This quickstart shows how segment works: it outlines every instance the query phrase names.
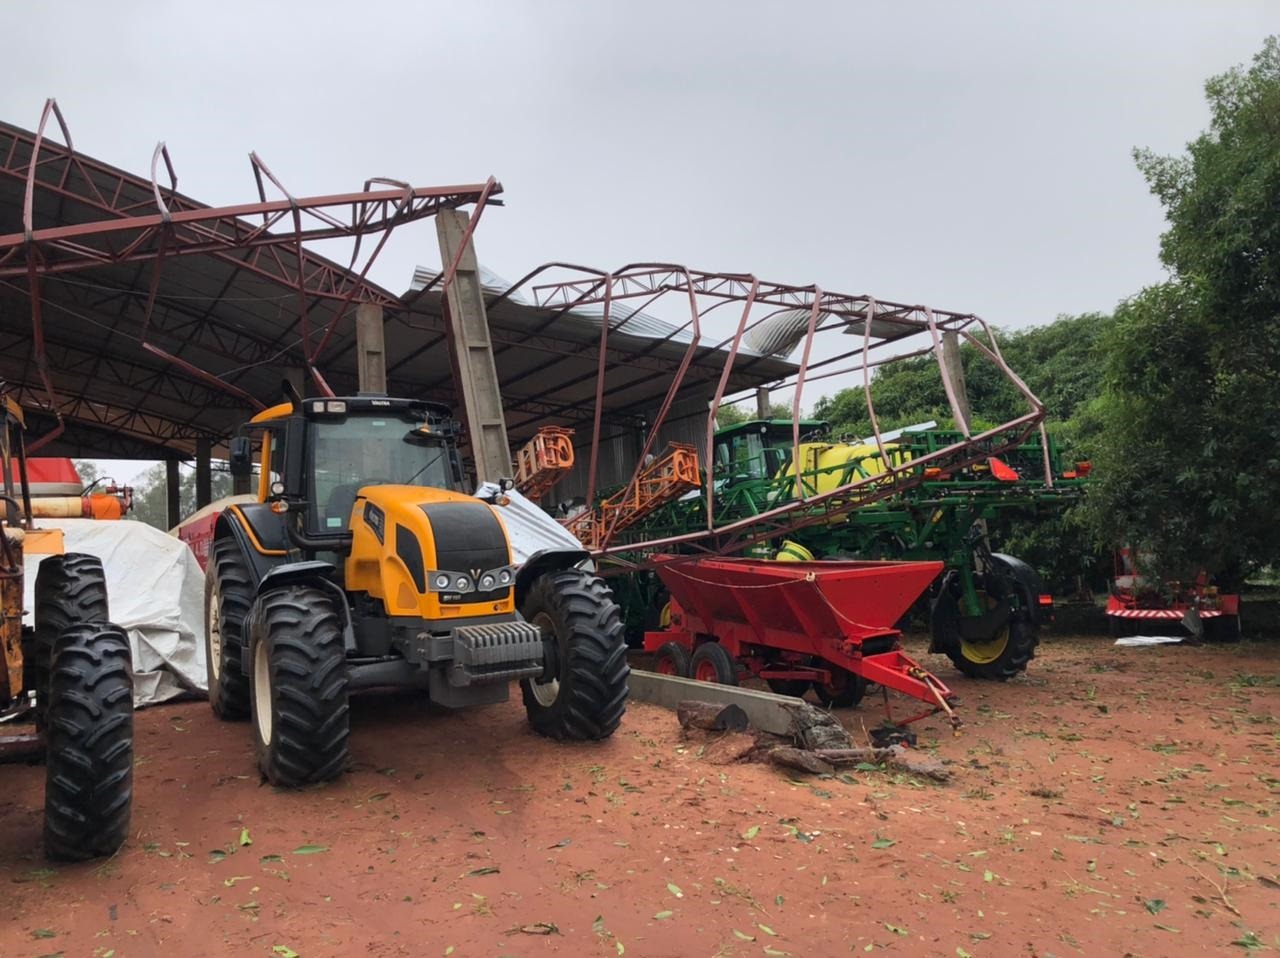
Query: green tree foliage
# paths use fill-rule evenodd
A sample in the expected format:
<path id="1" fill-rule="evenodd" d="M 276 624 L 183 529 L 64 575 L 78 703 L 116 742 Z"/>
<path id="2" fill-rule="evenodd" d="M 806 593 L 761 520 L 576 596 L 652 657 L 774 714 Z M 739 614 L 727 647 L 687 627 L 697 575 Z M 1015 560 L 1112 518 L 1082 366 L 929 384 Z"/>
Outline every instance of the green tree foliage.
<path id="1" fill-rule="evenodd" d="M 1097 354 L 1100 341 L 1114 321 L 1107 315 L 1092 313 L 1078 316 L 1063 316 L 1049 326 L 1013 331 L 996 331 L 1002 357 L 1045 405 L 1051 428 L 1073 444 L 1079 431 L 1077 417 L 1101 393 L 1102 367 Z M 933 419 L 941 423 L 951 423 L 951 414 L 936 361 L 929 355 L 883 366 L 872 379 L 872 396 L 881 428 L 891 429 Z M 1028 404 L 1017 389 L 981 351 L 966 343 L 961 346 L 961 358 L 974 424 L 1006 422 L 1028 411 Z M 871 432 L 863 389 L 854 387 L 817 401 L 814 417 L 829 420 L 836 435 L 865 436 Z"/>
<path id="2" fill-rule="evenodd" d="M 1280 40 L 1272 36 L 1248 68 L 1236 68 L 1207 82 L 1206 93 L 1212 116 L 1210 128 L 1174 158 L 1135 150 L 1136 162 L 1165 209 L 1169 228 L 1162 236 L 1161 255 L 1173 278 L 1122 303 L 1107 341 L 1106 396 L 1100 410 L 1103 430 L 1097 447 L 1101 485 L 1090 506 L 1097 530 L 1146 549 L 1165 576 L 1207 567 L 1229 585 L 1254 566 L 1280 561 L 1280 499 L 1275 492 L 1280 475 Z"/>
<path id="3" fill-rule="evenodd" d="M 756 417 L 756 408 L 754 403 L 739 402 L 733 405 L 721 405 L 717 411 L 716 418 L 718 428 L 725 428 L 752 420 Z M 792 410 L 790 406 L 782 403 L 771 403 L 770 408 L 770 419 L 790 420 L 792 416 Z"/>
<path id="4" fill-rule="evenodd" d="M 1046 406 L 1049 430 L 1071 458 L 1087 458 L 1096 444 L 1100 426 L 1098 406 L 1103 380 L 1102 345 L 1115 322 L 1110 315 L 1093 313 L 1062 317 L 1048 326 L 996 333 L 1002 357 Z M 1061 511 L 1008 511 L 988 528 L 995 547 L 1028 561 L 1041 572 L 1056 593 L 1072 593 L 1084 582 L 1095 589 L 1104 587 L 1110 564 L 1079 507 Z M 935 358 L 927 356 L 883 366 L 872 379 L 872 396 L 882 430 L 933 420 L 949 427 L 953 421 Z M 961 358 L 975 427 L 1013 420 L 1029 410 L 1025 398 L 988 357 L 969 344 L 961 344 Z M 871 434 L 863 389 L 854 387 L 818 401 L 814 417 L 828 419 L 836 436 L 861 437 Z"/>
<path id="5" fill-rule="evenodd" d="M 145 472 L 135 489 L 132 517 L 162 530 L 169 530 L 166 470 L 164 463 L 160 463 Z M 184 518 L 196 511 L 196 470 L 185 465 L 180 468 L 179 488 L 180 514 Z M 215 500 L 232 494 L 232 478 L 225 469 L 214 468 L 211 478 L 212 497 Z M 223 465 L 215 462 L 215 467 Z"/>

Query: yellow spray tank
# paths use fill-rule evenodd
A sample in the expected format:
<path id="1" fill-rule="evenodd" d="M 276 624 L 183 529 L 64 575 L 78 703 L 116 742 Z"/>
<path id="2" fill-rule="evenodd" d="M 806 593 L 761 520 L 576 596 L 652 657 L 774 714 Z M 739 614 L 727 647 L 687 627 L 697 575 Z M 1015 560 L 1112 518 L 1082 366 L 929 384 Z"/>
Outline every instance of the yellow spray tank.
<path id="1" fill-rule="evenodd" d="M 886 468 L 878 447 L 873 443 L 847 443 L 812 442 L 800 444 L 798 455 L 800 466 L 800 480 L 795 480 L 794 462 L 789 462 L 779 471 L 777 479 L 792 480 L 788 485 L 790 494 L 798 498 L 802 494 L 810 496 L 832 491 L 849 483 L 885 474 Z M 895 443 L 885 442 L 884 449 L 890 464 L 896 467 L 908 462 L 911 457 L 910 450 Z"/>

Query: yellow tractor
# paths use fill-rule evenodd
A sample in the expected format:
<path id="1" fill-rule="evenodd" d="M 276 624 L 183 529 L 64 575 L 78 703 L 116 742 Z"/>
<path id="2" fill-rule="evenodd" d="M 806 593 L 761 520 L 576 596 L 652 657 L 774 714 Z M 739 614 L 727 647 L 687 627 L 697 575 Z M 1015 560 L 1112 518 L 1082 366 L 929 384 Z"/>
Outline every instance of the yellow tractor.
<path id="1" fill-rule="evenodd" d="M 251 717 L 259 768 L 272 784 L 292 786 L 335 778 L 348 765 L 349 693 L 373 687 L 421 687 L 437 705 L 453 708 L 506 701 L 511 680 L 520 680 L 528 718 L 535 731 L 555 739 L 598 740 L 614 733 L 626 708 L 628 670 L 619 611 L 603 581 L 581 568 L 587 552 L 553 548 L 515 559 L 503 515 L 510 500 L 502 490 L 483 500 L 463 492 L 464 474 L 455 439 L 460 429 L 444 405 L 371 395 L 304 399 L 287 392 L 288 400 L 259 414 L 230 443 L 230 466 L 238 476 L 251 474 L 254 439 L 261 443 L 257 502 L 231 505 L 217 519 L 205 587 L 210 702 L 215 715 L 227 720 Z"/>
<path id="2" fill-rule="evenodd" d="M 87 554 L 64 553 L 62 530 L 34 528 L 23 433 L 25 425 L 22 409 L 8 396 L 2 398 L 4 425 L 0 437 L 0 464 L 3 468 L 3 521 L 0 533 L 0 645 L 4 664 L 0 672 L 0 719 L 20 719 L 34 712 L 35 733 L 0 736 L 5 757 L 44 757 L 46 764 L 44 844 L 47 857 L 57 860 L 81 860 L 114 853 L 127 837 L 132 801 L 133 739 L 133 688 L 130 644 L 123 630 L 109 623 L 105 578 L 100 560 Z M 36 575 L 34 629 L 23 627 L 25 557 L 44 555 Z"/>

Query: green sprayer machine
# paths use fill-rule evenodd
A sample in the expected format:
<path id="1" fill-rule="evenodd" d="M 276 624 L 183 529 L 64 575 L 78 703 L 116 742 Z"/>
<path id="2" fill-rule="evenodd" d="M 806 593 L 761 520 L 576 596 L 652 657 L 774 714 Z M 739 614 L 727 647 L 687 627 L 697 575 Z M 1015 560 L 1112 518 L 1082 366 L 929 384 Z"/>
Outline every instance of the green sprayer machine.
<path id="1" fill-rule="evenodd" d="M 1007 679 L 1026 669 L 1053 604 L 1034 569 L 1018 558 L 991 549 L 987 525 L 1006 515 L 1042 518 L 1079 500 L 1091 468 L 1088 462 L 1066 463 L 1051 436 L 1045 442 L 1037 435 L 1022 444 L 958 468 L 922 465 L 918 483 L 854 510 L 796 528 L 783 539 L 758 542 L 746 552 L 753 557 L 786 561 L 841 560 L 910 560 L 943 562 L 943 569 L 926 595 L 932 640 L 930 650 L 947 654 L 959 670 L 972 677 Z M 717 430 L 713 446 L 712 500 L 715 522 L 729 522 L 765 513 L 840 486 L 884 475 L 886 458 L 893 467 L 910 469 L 910 463 L 963 440 L 962 434 L 927 424 L 881 435 L 881 441 L 830 439 L 827 423 L 817 420 L 800 421 L 801 443 L 793 446 L 793 422 L 754 420 Z M 648 539 L 706 526 L 706 498 L 694 493 L 658 511 L 633 533 Z M 636 624 L 652 628 L 664 598 L 654 579 L 629 588 Z"/>

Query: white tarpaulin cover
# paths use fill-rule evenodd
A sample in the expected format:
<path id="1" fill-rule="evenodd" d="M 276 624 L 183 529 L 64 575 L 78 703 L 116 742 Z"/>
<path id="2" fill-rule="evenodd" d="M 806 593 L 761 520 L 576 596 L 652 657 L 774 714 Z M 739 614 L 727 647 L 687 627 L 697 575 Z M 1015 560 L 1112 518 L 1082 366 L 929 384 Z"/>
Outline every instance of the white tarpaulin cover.
<path id="1" fill-rule="evenodd" d="M 129 520 L 40 519 L 40 528 L 63 528 L 65 551 L 91 554 L 101 559 L 106 577 L 111 620 L 128 632 L 133 654 L 135 708 L 154 704 L 188 693 L 204 694 L 207 689 L 203 613 L 204 575 L 189 547 L 178 539 L 141 522 Z M 25 624 L 33 625 L 35 573 L 43 556 L 27 556 L 25 579 Z"/>
<path id="2" fill-rule="evenodd" d="M 586 550 L 581 542 L 537 504 L 513 489 L 505 493 L 509 500 L 508 505 L 499 507 L 498 512 L 506 529 L 510 543 L 513 564 L 522 565 L 536 552 L 548 550 Z M 487 501 L 500 492 L 495 483 L 483 483 L 477 489 L 475 495 Z"/>
<path id="3" fill-rule="evenodd" d="M 1179 644 L 1183 642 L 1183 637 L 1161 636 L 1127 636 L 1118 638 L 1113 644 L 1124 647 L 1140 647 L 1170 644 Z"/>

